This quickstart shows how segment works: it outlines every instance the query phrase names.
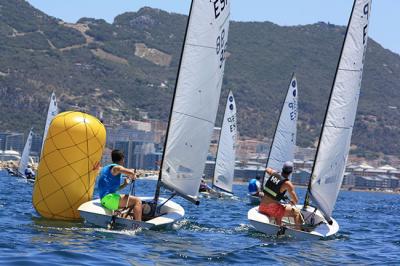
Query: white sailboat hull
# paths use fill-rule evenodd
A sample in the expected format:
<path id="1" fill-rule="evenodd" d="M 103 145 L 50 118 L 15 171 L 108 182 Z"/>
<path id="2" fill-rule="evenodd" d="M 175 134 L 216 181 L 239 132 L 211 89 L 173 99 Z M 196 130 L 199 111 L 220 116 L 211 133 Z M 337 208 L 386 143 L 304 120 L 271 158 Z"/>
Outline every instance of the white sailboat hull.
<path id="1" fill-rule="evenodd" d="M 233 199 L 238 198 L 231 193 L 220 191 L 216 191 L 214 192 L 200 192 L 200 194 L 202 197 L 214 199 Z"/>
<path id="2" fill-rule="evenodd" d="M 271 236 L 277 236 L 279 231 L 281 230 L 281 235 L 293 238 L 300 240 L 312 240 L 323 239 L 334 235 L 339 231 L 339 226 L 337 222 L 332 218 L 332 226 L 325 222 L 317 226 L 309 232 L 296 230 L 294 228 L 294 221 L 284 218 L 285 225 L 283 231 L 281 226 L 275 225 L 275 220 L 265 215 L 258 212 L 258 207 L 254 207 L 248 211 L 248 218 L 252 226 L 258 231 Z M 311 219 L 314 209 L 308 206 L 306 210 L 302 210 L 302 205 L 297 205 L 298 208 L 301 209 L 305 219 Z M 314 217 L 316 224 L 324 220 L 322 214 L 317 210 Z"/>
<path id="3" fill-rule="evenodd" d="M 161 207 L 161 216 L 151 219 L 151 220 L 139 222 L 134 220 L 117 217 L 116 216 L 114 220 L 116 229 L 117 228 L 134 229 L 139 227 L 147 229 L 154 229 L 168 226 L 179 220 L 184 216 L 185 212 L 183 208 L 178 204 L 170 200 Z M 81 205 L 78 209 L 82 218 L 88 223 L 98 226 L 107 228 L 111 221 L 113 216 L 113 212 L 103 207 L 100 202 L 100 199 L 96 199 L 85 203 Z M 153 200 L 153 197 L 138 197 L 143 201 L 149 201 Z M 161 198 L 159 200 L 159 204 L 161 204 L 167 199 Z"/>

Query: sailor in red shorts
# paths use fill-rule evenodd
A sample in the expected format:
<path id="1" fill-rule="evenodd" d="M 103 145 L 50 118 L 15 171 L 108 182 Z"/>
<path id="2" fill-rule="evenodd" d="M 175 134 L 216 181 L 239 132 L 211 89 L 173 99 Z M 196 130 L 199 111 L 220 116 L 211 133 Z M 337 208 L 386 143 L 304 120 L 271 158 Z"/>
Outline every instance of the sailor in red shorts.
<path id="1" fill-rule="evenodd" d="M 266 173 L 270 176 L 267 180 L 263 189 L 263 195 L 259 208 L 259 212 L 269 216 L 275 218 L 276 224 L 281 225 L 283 217 L 293 217 L 296 225 L 296 229 L 300 230 L 301 220 L 300 213 L 298 209 L 293 207 L 289 205 L 285 205 L 280 203 L 281 200 L 285 199 L 285 193 L 288 192 L 290 199 L 291 205 L 296 205 L 298 201 L 298 198 L 295 192 L 294 185 L 289 181 L 289 177 L 293 170 L 293 163 L 289 161 L 284 163 L 281 174 L 270 168 L 266 168 Z"/>

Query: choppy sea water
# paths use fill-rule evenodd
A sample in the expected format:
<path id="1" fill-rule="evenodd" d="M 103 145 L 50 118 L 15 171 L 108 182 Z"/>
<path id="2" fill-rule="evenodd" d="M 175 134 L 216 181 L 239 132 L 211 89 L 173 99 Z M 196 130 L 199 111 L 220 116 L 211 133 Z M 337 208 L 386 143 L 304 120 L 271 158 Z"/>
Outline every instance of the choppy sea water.
<path id="1" fill-rule="evenodd" d="M 300 241 L 289 239 L 279 239 L 268 237 L 252 229 L 247 220 L 247 212 L 252 206 L 247 204 L 246 192 L 247 188 L 243 185 L 235 185 L 234 190 L 239 200 L 229 200 L 203 199 L 199 207 L 176 197 L 175 201 L 183 205 L 186 211 L 186 217 L 169 230 L 151 231 L 147 230 L 125 231 L 112 231 L 77 222 L 50 221 L 39 217 L 32 206 L 31 196 L 33 185 L 23 180 L 0 173 L 0 264 L 11 265 L 179 265 L 259 265 L 263 264 L 284 265 L 311 265 L 320 264 L 327 265 L 348 264 L 400 264 L 400 195 L 359 192 L 341 192 L 335 209 L 334 216 L 341 228 L 338 235 L 331 240 L 307 241 Z M 154 193 L 155 182 L 142 180 L 136 183 L 136 194 L 141 195 L 150 195 Z M 305 189 L 297 189 L 300 197 L 304 196 Z"/>

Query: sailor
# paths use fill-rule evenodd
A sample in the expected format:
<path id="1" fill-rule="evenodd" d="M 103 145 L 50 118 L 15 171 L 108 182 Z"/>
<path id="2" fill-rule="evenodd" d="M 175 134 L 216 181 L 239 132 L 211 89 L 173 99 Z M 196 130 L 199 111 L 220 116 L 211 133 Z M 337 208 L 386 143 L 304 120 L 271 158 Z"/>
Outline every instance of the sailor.
<path id="1" fill-rule="evenodd" d="M 205 175 L 203 174 L 199 188 L 199 192 L 211 192 L 213 189 L 210 187 L 208 185 L 205 180 Z"/>
<path id="2" fill-rule="evenodd" d="M 266 168 L 265 171 L 269 176 L 265 184 L 263 191 L 264 196 L 262 197 L 261 202 L 259 208 L 259 212 L 269 216 L 275 218 L 276 224 L 281 226 L 283 217 L 293 217 L 295 221 L 297 231 L 300 230 L 301 218 L 299 209 L 294 206 L 298 203 L 298 198 L 296 194 L 294 185 L 289 181 L 289 177 L 293 171 L 293 163 L 289 161 L 284 163 L 282 168 L 282 172 L 280 173 L 270 168 Z M 288 199 L 291 204 L 282 204 L 281 201 Z M 289 194 L 290 200 L 285 196 L 286 192 Z"/>
<path id="3" fill-rule="evenodd" d="M 140 198 L 133 196 L 122 194 L 118 194 L 117 191 L 122 189 L 128 185 L 131 181 L 136 179 L 136 170 L 123 167 L 124 163 L 124 154 L 119 150 L 112 150 L 111 155 L 112 161 L 113 163 L 103 167 L 98 177 L 98 187 L 99 195 L 101 200 L 101 204 L 106 208 L 114 211 L 117 210 L 127 208 L 130 210 L 133 209 L 134 213 L 134 217 L 136 221 L 142 221 L 142 203 Z M 126 176 L 122 185 L 121 184 L 121 180 L 122 174 Z"/>
<path id="4" fill-rule="evenodd" d="M 35 179 L 35 172 L 33 170 L 31 165 L 29 164 L 28 163 L 27 167 L 24 172 L 26 178 L 29 179 Z"/>
<path id="5" fill-rule="evenodd" d="M 256 176 L 256 177 L 250 180 L 248 186 L 248 191 L 251 196 L 262 196 L 261 187 L 261 185 L 260 181 L 261 177 L 260 176 Z"/>

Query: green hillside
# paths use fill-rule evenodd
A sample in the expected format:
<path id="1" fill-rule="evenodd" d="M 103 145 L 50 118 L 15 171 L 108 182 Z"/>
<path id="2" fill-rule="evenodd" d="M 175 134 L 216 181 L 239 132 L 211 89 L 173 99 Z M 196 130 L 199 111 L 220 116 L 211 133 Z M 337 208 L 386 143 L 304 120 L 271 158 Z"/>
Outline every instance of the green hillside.
<path id="1" fill-rule="evenodd" d="M 149 8 L 144 8 L 135 13 L 126 13 L 116 17 L 113 24 L 90 18 L 82 18 L 75 24 L 67 24 L 58 19 L 46 15 L 22 0 L 0 0 L 0 130 L 26 131 L 33 125 L 39 129 L 43 128 L 49 94 L 54 90 L 59 98 L 61 109 L 74 109 L 96 114 L 103 111 L 107 123 L 117 125 L 121 120 L 131 118 L 140 119 L 139 111 L 147 111 L 151 118 L 167 119 L 175 80 L 187 17 Z M 318 137 L 344 34 L 346 28 L 324 23 L 292 27 L 282 27 L 269 22 L 231 22 L 229 38 L 229 52 L 222 97 L 226 96 L 229 89 L 233 90 L 237 101 L 239 113 L 239 128 L 241 135 L 252 137 L 271 137 L 283 98 L 292 72 L 296 71 L 299 84 L 299 134 L 298 141 L 301 146 L 312 146 Z M 367 53 L 363 84 L 353 142 L 356 147 L 352 152 L 362 156 L 372 157 L 381 152 L 400 156 L 400 123 L 398 101 L 400 97 L 400 56 L 385 49 L 370 39 Z M 221 97 L 221 106 L 225 100 Z"/>

